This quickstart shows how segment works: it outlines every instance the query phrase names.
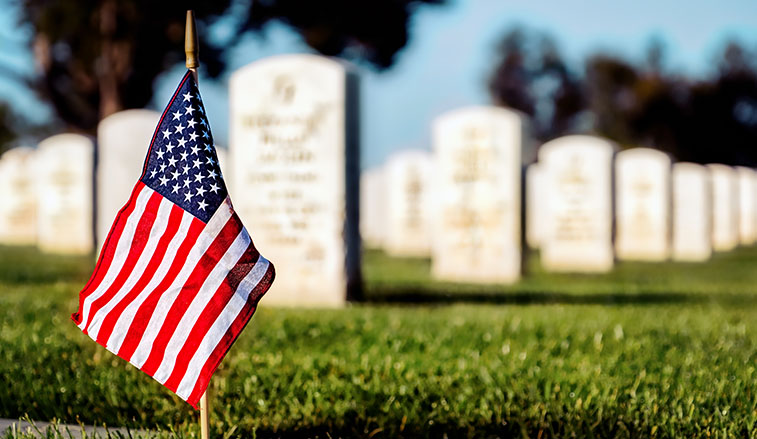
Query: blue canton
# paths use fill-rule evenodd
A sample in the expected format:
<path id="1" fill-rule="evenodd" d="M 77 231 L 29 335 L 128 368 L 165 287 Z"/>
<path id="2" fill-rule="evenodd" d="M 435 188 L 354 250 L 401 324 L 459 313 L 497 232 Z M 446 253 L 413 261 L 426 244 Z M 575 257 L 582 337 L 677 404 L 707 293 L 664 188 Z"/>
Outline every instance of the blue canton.
<path id="1" fill-rule="evenodd" d="M 227 189 L 221 174 L 213 139 L 199 92 L 191 74 L 188 72 L 164 113 L 151 147 L 145 172 L 141 180 L 146 185 L 204 222 L 206 224 L 227 196 Z"/>

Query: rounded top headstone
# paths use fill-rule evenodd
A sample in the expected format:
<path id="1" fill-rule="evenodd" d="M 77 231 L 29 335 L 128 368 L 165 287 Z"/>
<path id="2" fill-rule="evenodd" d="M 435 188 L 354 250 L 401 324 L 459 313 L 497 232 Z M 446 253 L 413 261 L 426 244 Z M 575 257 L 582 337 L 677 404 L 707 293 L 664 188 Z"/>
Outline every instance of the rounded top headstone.
<path id="1" fill-rule="evenodd" d="M 522 113 L 512 109 L 501 107 L 481 105 L 474 105 L 472 106 L 467 106 L 448 111 L 436 117 L 434 121 L 434 125 L 439 127 L 450 126 L 454 126 L 467 123 L 471 121 L 478 121 L 496 119 L 504 119 L 513 122 L 521 123 L 525 117 Z"/>
<path id="2" fill-rule="evenodd" d="M 345 62 L 331 58 L 318 55 L 308 54 L 285 54 L 267 57 L 250 63 L 234 71 L 230 77 L 230 83 L 232 87 L 239 81 L 244 81 L 247 76 L 254 75 L 271 70 L 285 69 L 293 72 L 306 74 L 309 73 L 314 69 L 335 74 L 344 74 L 346 71 L 354 69 L 351 65 Z M 278 90 L 284 98 L 291 96 L 291 84 L 287 83 L 286 78 L 281 78 L 278 82 L 277 86 Z"/>
<path id="3" fill-rule="evenodd" d="M 52 149 L 59 150 L 62 148 L 73 148 L 90 147 L 94 146 L 90 137 L 84 135 L 69 133 L 63 133 L 65 134 L 60 134 L 49 137 L 40 142 L 38 146 L 38 152 L 44 153 Z"/>
<path id="4" fill-rule="evenodd" d="M 539 161 L 543 161 L 547 157 L 551 155 L 555 150 L 559 150 L 566 147 L 575 148 L 579 148 L 582 152 L 597 153 L 608 153 L 612 154 L 618 149 L 615 143 L 609 140 L 599 137 L 587 135 L 568 135 L 550 141 L 543 144 L 539 150 L 538 155 Z"/>
<path id="5" fill-rule="evenodd" d="M 635 147 L 620 151 L 617 155 L 619 160 L 622 156 L 622 158 L 627 159 L 646 159 L 650 158 L 656 160 L 666 160 L 670 162 L 671 160 L 670 156 L 666 153 L 652 148 L 640 147 Z"/>
<path id="6" fill-rule="evenodd" d="M 151 127 L 151 131 L 155 131 L 160 115 L 157 111 L 142 109 L 130 109 L 115 113 L 107 117 L 100 121 L 97 128 L 99 141 L 103 141 L 102 137 L 112 134 L 122 136 L 133 136 L 134 127 Z M 144 145 L 146 150 L 149 145 Z"/>
<path id="7" fill-rule="evenodd" d="M 0 156 L 0 160 L 7 159 L 16 159 L 23 160 L 27 159 L 34 153 L 34 149 L 28 146 L 19 146 L 8 150 L 1 155 Z"/>

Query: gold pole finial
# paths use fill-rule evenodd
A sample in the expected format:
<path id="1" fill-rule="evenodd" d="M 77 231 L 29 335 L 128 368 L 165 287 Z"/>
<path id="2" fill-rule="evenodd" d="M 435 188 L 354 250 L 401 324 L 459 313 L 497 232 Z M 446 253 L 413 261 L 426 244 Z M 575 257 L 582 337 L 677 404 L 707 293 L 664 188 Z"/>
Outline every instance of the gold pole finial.
<path id="1" fill-rule="evenodd" d="M 188 10 L 186 16 L 185 39 L 186 66 L 193 74 L 197 81 L 197 69 L 199 66 L 199 47 L 193 10 Z"/>

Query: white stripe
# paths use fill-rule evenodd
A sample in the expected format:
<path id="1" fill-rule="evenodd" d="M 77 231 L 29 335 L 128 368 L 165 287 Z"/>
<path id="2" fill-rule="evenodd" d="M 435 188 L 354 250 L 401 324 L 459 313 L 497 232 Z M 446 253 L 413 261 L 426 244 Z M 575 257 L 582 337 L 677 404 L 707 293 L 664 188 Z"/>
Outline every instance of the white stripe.
<path id="1" fill-rule="evenodd" d="M 244 227 L 229 248 L 210 273 L 178 324 L 166 348 L 164 356 L 159 367 L 154 374 L 154 378 L 161 383 L 165 383 L 171 375 L 178 355 L 185 344 L 192 329 L 201 317 L 201 313 L 212 299 L 231 269 L 235 266 L 250 244 L 251 240 Z"/>
<path id="2" fill-rule="evenodd" d="M 117 354 L 120 349 L 137 312 L 139 308 L 154 290 L 164 279 L 164 277 L 170 269 L 174 261 L 179 248 L 185 239 L 191 224 L 194 216 L 183 210 L 182 215 L 181 223 L 176 233 L 169 244 L 166 252 L 160 265 L 153 275 L 150 281 L 134 300 L 126 307 L 116 323 L 107 344 L 107 349 L 112 352 Z"/>
<path id="3" fill-rule="evenodd" d="M 247 302 L 250 294 L 259 283 L 268 269 L 270 262 L 260 255 L 258 260 L 253 268 L 242 281 L 222 312 L 213 324 L 203 339 L 188 365 L 187 371 L 177 389 L 177 395 L 186 400 L 192 392 L 202 370 L 212 353 L 220 342 Z"/>
<path id="4" fill-rule="evenodd" d="M 167 227 L 171 207 L 175 204 L 166 198 L 162 198 L 158 208 L 155 221 L 151 227 L 147 242 L 144 247 L 135 266 L 122 286 L 103 307 L 93 315 L 92 320 L 88 328 L 88 333 L 92 338 L 96 340 L 102 323 L 107 315 L 129 292 L 134 286 L 144 273 L 147 265 L 152 257 L 157 246 Z"/>
<path id="5" fill-rule="evenodd" d="M 128 255 L 136 228 L 138 223 L 141 218 L 147 202 L 155 191 L 144 185 L 135 202 L 135 208 L 128 218 L 116 247 L 112 260 L 105 275 L 96 289 L 85 300 L 82 306 L 82 319 L 78 327 L 84 330 L 87 323 L 91 306 L 93 302 L 102 296 L 116 277 L 120 272 L 123 264 Z"/>
<path id="6" fill-rule="evenodd" d="M 172 283 L 161 296 L 136 350 L 129 361 L 137 367 L 141 368 L 149 356 L 152 346 L 160 331 L 168 313 L 175 300 L 181 291 L 184 284 L 202 257 L 226 224 L 232 213 L 227 197 L 226 201 L 216 211 L 198 237 L 194 247 L 190 251 L 187 259 L 181 270 Z"/>

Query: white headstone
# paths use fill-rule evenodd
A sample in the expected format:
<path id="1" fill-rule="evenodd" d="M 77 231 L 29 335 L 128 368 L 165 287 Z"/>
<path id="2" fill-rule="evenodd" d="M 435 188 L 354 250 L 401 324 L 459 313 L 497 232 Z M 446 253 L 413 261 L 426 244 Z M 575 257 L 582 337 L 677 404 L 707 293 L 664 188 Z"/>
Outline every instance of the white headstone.
<path id="1" fill-rule="evenodd" d="M 660 261 L 668 259 L 670 252 L 671 191 L 670 187 L 671 159 L 664 153 L 650 148 L 633 148 L 618 153 L 615 160 L 616 222 L 616 254 L 618 259 L 648 261 Z"/>
<path id="2" fill-rule="evenodd" d="M 614 261 L 612 238 L 612 162 L 615 149 L 613 144 L 603 139 L 590 136 L 575 135 L 559 138 L 544 144 L 539 151 L 539 163 L 544 166 L 546 193 L 545 232 L 541 245 L 541 262 L 545 269 L 552 271 L 591 272 L 605 272 L 612 268 Z"/>
<path id="3" fill-rule="evenodd" d="M 94 250 L 93 233 L 93 171 L 94 145 L 90 138 L 75 134 L 62 134 L 48 138 L 39 144 L 36 155 L 36 175 L 38 179 L 37 191 L 38 209 L 38 244 L 41 250 L 48 252 L 75 254 L 87 254 Z"/>
<path id="4" fill-rule="evenodd" d="M 757 237 L 757 172 L 750 168 L 740 166 L 735 168 L 737 172 L 738 183 L 739 187 L 738 191 L 739 195 L 739 240 L 742 245 L 750 245 L 754 244 Z"/>
<path id="5" fill-rule="evenodd" d="M 215 145 L 216 149 L 216 153 L 221 171 L 225 182 L 231 182 L 232 180 L 230 167 L 227 149 L 218 145 Z"/>
<path id="6" fill-rule="evenodd" d="M 521 156 L 525 138 L 523 118 L 517 113 L 506 109 L 482 106 L 464 108 L 449 112 L 437 118 L 433 125 L 433 139 L 435 162 L 433 190 L 434 194 L 432 272 L 435 278 L 449 281 L 495 283 L 509 283 L 518 281 L 521 271 Z"/>
<path id="7" fill-rule="evenodd" d="M 384 167 L 377 167 L 361 173 L 360 192 L 360 229 L 363 245 L 369 248 L 382 248 L 383 246 L 386 233 L 386 200 L 387 192 L 384 175 Z"/>
<path id="8" fill-rule="evenodd" d="M 712 252 L 711 237 L 711 190 L 709 173 L 706 167 L 693 163 L 683 162 L 673 164 L 672 173 L 673 217 L 672 233 L 673 249 L 673 259 L 679 261 L 704 261 L 710 258 Z"/>
<path id="9" fill-rule="evenodd" d="M 535 163 L 528 166 L 526 170 L 526 196 L 525 200 L 526 206 L 526 241 L 528 246 L 533 249 L 538 249 L 544 236 L 545 228 L 546 187 L 544 181 L 544 168 L 539 163 Z"/>
<path id="10" fill-rule="evenodd" d="M 714 251 L 726 251 L 734 249 L 739 243 L 739 216 L 738 205 L 739 195 L 738 191 L 739 187 L 737 174 L 734 168 L 720 164 L 708 164 L 707 166 L 710 171 L 712 186 L 712 246 Z"/>
<path id="11" fill-rule="evenodd" d="M 99 123 L 97 132 L 98 140 L 98 155 L 96 189 L 97 221 L 96 231 L 98 252 L 102 246 L 118 213 L 127 203 L 134 187 L 141 176 L 145 159 L 161 115 L 155 111 L 136 109 L 118 112 L 104 119 Z"/>
<path id="12" fill-rule="evenodd" d="M 34 164 L 34 150 L 28 147 L 18 147 L 5 152 L 0 159 L 0 244 L 23 245 L 31 245 L 36 243 L 37 234 L 36 229 L 36 172 Z"/>
<path id="13" fill-rule="evenodd" d="M 431 220 L 430 179 L 432 175 L 432 162 L 431 155 L 427 152 L 419 150 L 408 150 L 392 154 L 385 166 L 387 195 L 386 200 L 386 233 L 384 247 L 388 255 L 400 257 L 429 257 L 431 252 Z"/>
<path id="14" fill-rule="evenodd" d="M 359 187 L 357 77 L 341 63 L 322 57 L 310 55 L 284 55 L 257 61 L 235 72 L 230 79 L 231 126 L 230 133 L 231 176 L 233 180 L 230 190 L 236 209 L 249 230 L 257 248 L 271 260 L 277 271 L 276 281 L 262 300 L 264 304 L 338 306 L 360 289 L 360 246 L 358 225 Z"/>

